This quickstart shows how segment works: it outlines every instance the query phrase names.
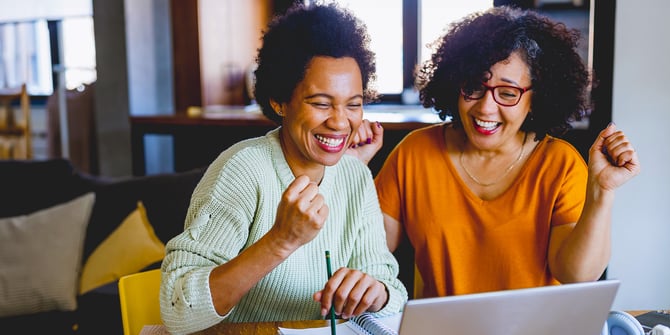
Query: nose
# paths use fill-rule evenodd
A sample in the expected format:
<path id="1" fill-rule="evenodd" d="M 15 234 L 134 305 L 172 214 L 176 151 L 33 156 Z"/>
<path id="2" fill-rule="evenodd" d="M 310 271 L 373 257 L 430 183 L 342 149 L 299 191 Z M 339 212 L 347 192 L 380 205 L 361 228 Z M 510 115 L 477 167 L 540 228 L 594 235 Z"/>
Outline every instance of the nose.
<path id="1" fill-rule="evenodd" d="M 495 100 L 493 90 L 489 89 L 485 92 L 485 93 L 483 97 L 480 99 L 478 101 L 483 111 L 494 111 L 497 109 L 498 105 L 496 101 Z"/>
<path id="2" fill-rule="evenodd" d="M 343 129 L 348 127 L 348 121 L 347 112 L 345 106 L 335 105 L 337 106 L 333 106 L 332 111 L 330 115 L 326 121 L 327 126 L 332 129 Z"/>

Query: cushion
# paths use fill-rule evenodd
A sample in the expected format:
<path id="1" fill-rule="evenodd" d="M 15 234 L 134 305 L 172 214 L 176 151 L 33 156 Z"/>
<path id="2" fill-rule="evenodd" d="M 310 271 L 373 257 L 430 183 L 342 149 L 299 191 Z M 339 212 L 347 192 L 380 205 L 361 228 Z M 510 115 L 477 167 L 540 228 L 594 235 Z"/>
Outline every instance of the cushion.
<path id="1" fill-rule="evenodd" d="M 156 235 L 152 226 L 148 220 L 146 211 L 141 201 L 138 201 L 136 209 L 126 217 L 123 221 L 93 252 L 86 261 L 82 271 L 79 292 L 83 294 L 91 290 L 117 280 L 122 276 L 138 272 L 147 266 L 163 259 L 165 252 L 165 246 Z"/>
<path id="2" fill-rule="evenodd" d="M 26 215 L 0 219 L 0 317 L 51 311 L 55 310 L 70 311 L 77 309 L 77 294 L 79 273 L 81 262 L 84 236 L 95 199 L 94 193 L 88 193 L 68 202 L 48 208 Z"/>
<path id="3" fill-rule="evenodd" d="M 0 192 L 0 218 L 25 215 L 69 201 L 93 190 L 94 185 L 91 179 L 86 178 L 76 172 L 68 160 L 64 159 L 51 159 L 47 160 L 0 160 L 0 183 L 2 190 L 12 190 Z"/>
<path id="4" fill-rule="evenodd" d="M 116 180 L 112 183 L 100 185 L 96 188 L 96 202 L 92 213 L 84 249 L 84 259 L 87 259 L 98 246 L 114 231 L 127 215 L 137 208 L 137 202 L 141 200 L 146 209 L 147 216 L 160 240 L 164 243 L 183 231 L 186 214 L 193 190 L 203 174 L 205 169 L 200 169 L 182 173 L 166 174 L 160 174 Z"/>

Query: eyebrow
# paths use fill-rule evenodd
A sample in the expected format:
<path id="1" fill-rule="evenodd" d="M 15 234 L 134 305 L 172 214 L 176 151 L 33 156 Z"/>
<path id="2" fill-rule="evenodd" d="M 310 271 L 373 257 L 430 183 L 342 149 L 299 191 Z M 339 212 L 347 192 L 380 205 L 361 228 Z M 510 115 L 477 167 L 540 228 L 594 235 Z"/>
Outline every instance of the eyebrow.
<path id="1" fill-rule="evenodd" d="M 522 86 L 517 82 L 513 80 L 505 78 L 501 78 L 501 80 L 510 84 L 513 84 L 520 87 Z"/>
<path id="2" fill-rule="evenodd" d="M 330 95 L 323 93 L 318 93 L 316 94 L 315 94 L 304 97 L 305 100 L 320 97 L 324 97 L 330 99 L 334 99 L 334 97 Z M 359 94 L 353 96 L 348 98 L 348 100 L 352 100 L 358 98 L 362 99 L 364 98 L 363 95 Z"/>

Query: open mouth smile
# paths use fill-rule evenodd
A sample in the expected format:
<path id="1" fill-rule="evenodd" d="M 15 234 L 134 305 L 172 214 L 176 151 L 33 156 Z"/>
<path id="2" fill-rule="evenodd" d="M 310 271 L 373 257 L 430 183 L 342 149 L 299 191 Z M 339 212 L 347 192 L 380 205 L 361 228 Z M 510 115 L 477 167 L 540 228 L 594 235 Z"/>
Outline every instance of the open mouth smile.
<path id="1" fill-rule="evenodd" d="M 481 133 L 487 134 L 491 134 L 492 133 L 502 125 L 502 123 L 493 121 L 486 121 L 475 118 L 473 118 L 475 126 L 475 129 Z"/>
<path id="2" fill-rule="evenodd" d="M 316 134 L 314 136 L 318 142 L 320 146 L 325 150 L 331 152 L 338 152 L 344 147 L 346 136 L 331 137 L 327 137 L 322 135 Z"/>

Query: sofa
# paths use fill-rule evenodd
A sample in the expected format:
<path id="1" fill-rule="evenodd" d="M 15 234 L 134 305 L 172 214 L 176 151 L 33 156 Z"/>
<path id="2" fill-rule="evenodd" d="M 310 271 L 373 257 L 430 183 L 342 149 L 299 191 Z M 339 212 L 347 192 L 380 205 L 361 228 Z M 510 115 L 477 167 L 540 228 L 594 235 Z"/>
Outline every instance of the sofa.
<path id="1" fill-rule="evenodd" d="M 66 159 L 0 161 L 0 329 L 26 334 L 123 334 L 117 285 L 122 275 L 160 267 L 165 243 L 181 232 L 192 192 L 205 171 L 205 167 L 183 172 L 121 178 L 108 178 L 89 175 L 79 171 Z"/>

